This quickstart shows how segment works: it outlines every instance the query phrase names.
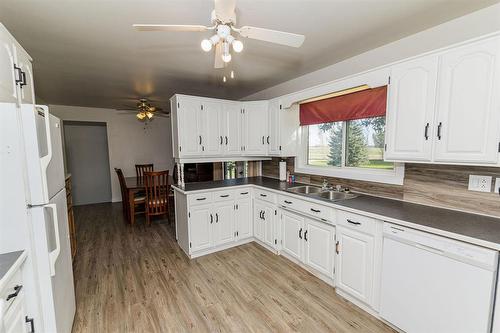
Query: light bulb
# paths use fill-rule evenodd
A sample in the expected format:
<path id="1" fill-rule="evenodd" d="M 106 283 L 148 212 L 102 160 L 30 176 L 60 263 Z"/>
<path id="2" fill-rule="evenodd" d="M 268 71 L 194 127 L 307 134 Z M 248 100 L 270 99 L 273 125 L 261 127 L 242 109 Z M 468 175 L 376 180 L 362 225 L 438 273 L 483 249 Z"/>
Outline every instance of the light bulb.
<path id="1" fill-rule="evenodd" d="M 235 52 L 240 53 L 243 49 L 243 44 L 242 42 L 238 40 L 234 40 L 232 44 L 232 47 Z"/>
<path id="2" fill-rule="evenodd" d="M 231 70 L 230 75 L 231 79 L 234 79 L 234 72 L 235 71 Z"/>
<path id="3" fill-rule="evenodd" d="M 148 111 L 147 113 L 146 111 L 146 117 L 147 115 L 148 119 L 151 119 L 153 117 L 153 113 Z"/>
<path id="4" fill-rule="evenodd" d="M 227 80 L 226 76 L 223 76 L 223 82 L 225 83 Z"/>
<path id="5" fill-rule="evenodd" d="M 143 120 L 146 116 L 143 112 L 141 112 L 136 115 L 136 116 L 139 120 Z"/>
<path id="6" fill-rule="evenodd" d="M 204 39 L 203 41 L 202 39 L 201 45 L 201 49 L 202 47 L 203 51 L 208 52 L 212 49 L 212 42 L 210 40 L 206 39 Z"/>
<path id="7" fill-rule="evenodd" d="M 227 53 L 222 55 L 222 60 L 226 63 L 230 62 L 232 57 L 230 53 Z"/>

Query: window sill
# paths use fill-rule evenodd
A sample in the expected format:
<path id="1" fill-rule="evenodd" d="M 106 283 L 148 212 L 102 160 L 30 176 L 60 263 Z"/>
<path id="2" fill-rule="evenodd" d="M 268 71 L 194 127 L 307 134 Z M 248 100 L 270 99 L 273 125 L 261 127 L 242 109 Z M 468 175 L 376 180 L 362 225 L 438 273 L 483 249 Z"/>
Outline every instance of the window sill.
<path id="1" fill-rule="evenodd" d="M 295 172 L 300 173 L 340 178 L 365 181 L 376 182 L 395 185 L 403 185 L 404 175 L 404 164 L 400 163 L 396 163 L 393 170 L 381 170 L 357 168 L 348 168 L 322 167 L 306 165 L 301 165 L 296 157 L 295 162 Z"/>

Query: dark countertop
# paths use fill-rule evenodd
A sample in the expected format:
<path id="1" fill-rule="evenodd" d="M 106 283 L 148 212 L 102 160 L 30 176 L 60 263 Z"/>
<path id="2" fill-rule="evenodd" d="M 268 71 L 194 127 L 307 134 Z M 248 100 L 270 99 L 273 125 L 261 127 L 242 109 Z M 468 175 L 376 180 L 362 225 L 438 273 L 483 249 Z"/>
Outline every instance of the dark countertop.
<path id="1" fill-rule="evenodd" d="M 16 262 L 21 256 L 23 253 L 23 251 L 14 251 L 16 252 L 11 252 L 3 254 L 0 254 L 0 281 L 5 276 L 10 269 Z"/>
<path id="2" fill-rule="evenodd" d="M 308 195 L 302 195 L 308 198 L 326 202 L 340 208 L 344 207 L 351 210 L 356 210 L 367 213 L 377 215 L 382 219 L 397 223 L 399 221 L 411 223 L 424 227 L 438 230 L 495 244 L 497 249 L 500 249 L 500 218 L 491 217 L 441 208 L 367 195 L 361 195 L 355 198 L 347 200 L 332 202 L 326 199 L 315 197 Z M 187 183 L 182 191 L 186 192 L 247 185 L 255 185 L 274 190 L 286 191 L 288 187 L 303 185 L 298 183 L 290 184 L 271 178 L 261 177 L 244 178 L 218 181 L 194 183 Z"/>

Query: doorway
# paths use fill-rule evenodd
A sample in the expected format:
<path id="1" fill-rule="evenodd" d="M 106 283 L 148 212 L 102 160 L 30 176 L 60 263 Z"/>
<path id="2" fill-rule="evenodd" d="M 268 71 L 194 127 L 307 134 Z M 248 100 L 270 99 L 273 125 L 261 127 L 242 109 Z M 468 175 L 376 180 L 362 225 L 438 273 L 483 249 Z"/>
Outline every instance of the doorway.
<path id="1" fill-rule="evenodd" d="M 111 190 L 110 168 L 108 146 L 106 123 L 98 122 L 70 121 L 64 121 L 64 130 L 66 161 L 66 168 L 68 173 L 71 173 L 73 205 L 82 205 L 106 202 L 111 202 L 112 195 Z"/>

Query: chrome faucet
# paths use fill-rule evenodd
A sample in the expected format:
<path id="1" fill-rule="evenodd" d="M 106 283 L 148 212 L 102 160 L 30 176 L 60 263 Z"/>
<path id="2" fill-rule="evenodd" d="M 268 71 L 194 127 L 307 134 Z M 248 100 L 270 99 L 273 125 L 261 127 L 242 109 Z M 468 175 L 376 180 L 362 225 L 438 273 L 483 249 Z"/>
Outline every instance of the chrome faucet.
<path id="1" fill-rule="evenodd" d="M 322 190 L 324 191 L 332 189 L 332 186 L 328 184 L 328 182 L 326 178 L 324 180 L 323 178 Z"/>

